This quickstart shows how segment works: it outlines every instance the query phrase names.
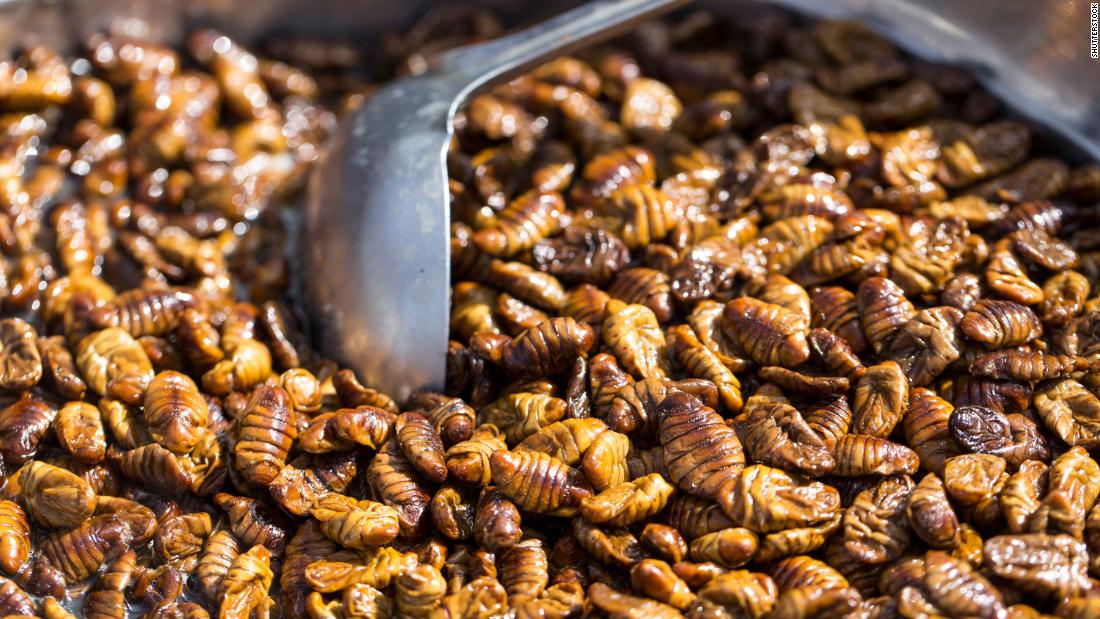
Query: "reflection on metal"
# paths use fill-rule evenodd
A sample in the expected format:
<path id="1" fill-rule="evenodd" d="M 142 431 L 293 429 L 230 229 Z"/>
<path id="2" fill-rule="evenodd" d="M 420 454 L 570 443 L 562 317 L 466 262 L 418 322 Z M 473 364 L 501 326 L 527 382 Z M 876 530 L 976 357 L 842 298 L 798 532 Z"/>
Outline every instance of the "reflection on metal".
<path id="1" fill-rule="evenodd" d="M 305 300 L 310 309 L 324 351 L 354 368 L 365 382 L 403 401 L 416 388 L 444 388 L 449 321 L 449 202 L 445 164 L 454 113 L 469 95 L 553 56 L 599 38 L 609 38 L 623 28 L 655 13 L 682 4 L 684 0 L 602 0 L 582 5 L 528 29 L 492 41 L 447 52 L 436 63 L 433 71 L 380 88 L 351 116 L 314 175 L 304 217 L 303 262 Z"/>

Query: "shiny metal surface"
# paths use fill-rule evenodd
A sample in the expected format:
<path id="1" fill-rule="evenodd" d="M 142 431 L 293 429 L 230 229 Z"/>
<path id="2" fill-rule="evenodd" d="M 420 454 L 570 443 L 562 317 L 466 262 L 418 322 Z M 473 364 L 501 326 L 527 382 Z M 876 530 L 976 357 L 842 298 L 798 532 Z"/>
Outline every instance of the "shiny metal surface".
<path id="1" fill-rule="evenodd" d="M 704 0 L 699 4 L 720 13 L 735 15 L 772 3 L 813 15 L 857 18 L 868 22 L 920 57 L 963 64 L 976 71 L 984 83 L 1022 113 L 1040 120 L 1080 149 L 1083 155 L 1100 161 L 1100 61 L 1089 58 L 1088 0 L 1053 0 L 1041 3 L 1025 0 Z M 247 42 L 271 33 L 327 35 L 360 38 L 369 50 L 373 36 L 404 27 L 439 2 L 432 0 L 272 0 L 256 3 L 237 0 L 0 0 L 0 50 L 36 40 L 68 48 L 90 33 L 105 29 L 127 31 L 178 44 L 187 30 L 197 25 L 213 25 Z M 366 297 L 391 294 L 404 284 L 397 276 L 382 285 L 365 287 L 355 274 L 354 259 L 367 255 L 371 249 L 356 242 L 357 226 L 367 220 L 333 212 L 328 218 L 337 225 L 325 233 L 324 244 L 339 247 L 327 261 L 337 272 L 323 281 Z M 577 0 L 485 0 L 511 23 L 530 22 L 556 13 Z M 360 350 L 380 368 L 391 362 L 384 342 L 360 340 L 345 333 L 336 337 L 336 344 Z M 418 317 L 403 305 L 400 318 L 434 338 L 446 333 L 446 317 Z M 361 190 L 361 176 L 338 171 L 323 182 L 328 190 L 353 198 Z M 404 258 L 426 248 L 395 231 L 391 241 L 401 250 L 380 270 L 397 274 Z M 434 294 L 447 295 L 446 243 L 440 256 L 438 243 L 430 248 L 438 255 Z M 423 226 L 446 229 L 446 211 L 424 210 Z M 433 156 L 426 178 L 411 173 L 409 177 L 439 179 L 439 159 Z M 305 284 L 319 284 L 318 273 L 305 268 L 300 273 Z M 439 369 L 444 362 L 441 350 L 433 361 Z M 404 371 L 394 364 L 391 371 L 399 375 Z M 317 325 L 322 330 L 332 325 L 324 321 Z"/>
<path id="2" fill-rule="evenodd" d="M 579 45 L 611 37 L 644 18 L 683 4 L 685 0 L 599 0 L 580 6 L 537 25 L 482 44 L 452 50 L 441 57 L 432 71 L 418 77 L 399 80 L 378 90 L 348 119 L 313 176 L 304 217 L 303 258 L 306 300 L 324 351 L 355 369 L 365 381 L 403 401 L 415 388 L 444 388 L 449 324 L 449 200 L 445 159 L 455 113 L 469 95 Z"/>

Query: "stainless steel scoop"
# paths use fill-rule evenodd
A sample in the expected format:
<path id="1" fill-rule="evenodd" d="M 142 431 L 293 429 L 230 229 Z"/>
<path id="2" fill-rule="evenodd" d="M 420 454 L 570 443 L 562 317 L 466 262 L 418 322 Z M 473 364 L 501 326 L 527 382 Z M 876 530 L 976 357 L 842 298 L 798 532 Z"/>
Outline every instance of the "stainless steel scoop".
<path id="1" fill-rule="evenodd" d="M 443 388 L 449 324 L 449 286 L 450 282 L 448 190 L 445 157 L 455 112 L 469 96 L 554 56 L 614 35 L 644 19 L 683 4 L 688 0 L 595 0 L 525 30 L 492 41 L 450 51 L 424 76 L 395 81 L 377 91 L 350 117 L 311 180 L 310 197 L 304 215 L 302 284 L 306 304 L 323 351 L 357 371 L 365 382 L 403 401 L 413 390 L 424 387 Z"/>

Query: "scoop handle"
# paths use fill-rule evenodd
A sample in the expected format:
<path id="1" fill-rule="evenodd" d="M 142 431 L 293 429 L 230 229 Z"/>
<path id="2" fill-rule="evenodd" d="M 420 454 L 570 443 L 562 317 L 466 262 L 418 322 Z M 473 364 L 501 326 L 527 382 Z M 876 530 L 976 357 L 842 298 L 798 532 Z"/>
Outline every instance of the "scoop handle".
<path id="1" fill-rule="evenodd" d="M 456 48 L 440 56 L 432 68 L 435 73 L 448 76 L 461 90 L 460 100 L 486 86 L 520 73 L 554 56 L 570 52 L 587 44 L 606 40 L 620 34 L 639 22 L 686 4 L 692 0 L 593 0 L 526 29 L 483 43 Z"/>

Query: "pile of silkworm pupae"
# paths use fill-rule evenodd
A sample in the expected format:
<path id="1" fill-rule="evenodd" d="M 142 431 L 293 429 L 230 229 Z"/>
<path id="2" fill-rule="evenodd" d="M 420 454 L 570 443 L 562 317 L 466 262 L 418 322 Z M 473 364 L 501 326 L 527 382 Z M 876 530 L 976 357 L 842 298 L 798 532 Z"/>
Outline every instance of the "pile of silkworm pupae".
<path id="1" fill-rule="evenodd" d="M 458 116 L 449 156 L 453 285 L 446 387 L 397 402 L 313 350 L 291 294 L 287 217 L 340 112 L 360 104 L 379 80 L 423 72 L 439 50 L 502 33 L 502 23 L 486 11 L 447 5 L 367 53 L 348 43 L 282 38 L 250 48 L 213 29 L 192 32 L 180 50 L 115 34 L 95 35 L 71 58 L 37 45 L 0 64 L 0 449 L 0 615 L 51 617 L 559 618 L 1100 617 L 1100 373 L 1100 229 L 1100 165 L 1072 165 L 1041 150 L 1034 127 L 1004 117 L 1000 104 L 959 68 L 912 59 L 860 23 L 803 21 L 766 10 L 731 23 L 701 11 L 643 25 L 617 42 L 555 60 L 469 101 Z"/>

